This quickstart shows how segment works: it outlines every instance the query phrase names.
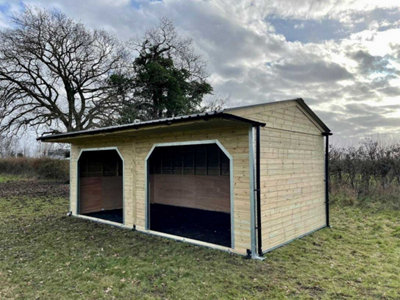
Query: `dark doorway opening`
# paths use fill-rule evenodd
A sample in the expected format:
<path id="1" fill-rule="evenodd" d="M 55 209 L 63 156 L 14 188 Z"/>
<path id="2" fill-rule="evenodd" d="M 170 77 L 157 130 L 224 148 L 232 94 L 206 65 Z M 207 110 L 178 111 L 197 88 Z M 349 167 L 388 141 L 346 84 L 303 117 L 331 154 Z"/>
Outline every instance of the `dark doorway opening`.
<path id="1" fill-rule="evenodd" d="M 215 244 L 230 247 L 231 242 L 230 214 L 221 212 L 196 209 L 184 207 L 180 207 L 158 204 L 151 204 L 151 230 L 179 236 Z"/>
<path id="2" fill-rule="evenodd" d="M 84 151 L 81 155 L 78 162 L 79 185 L 79 214 L 115 222 L 123 223 L 123 163 L 121 158 L 116 150 L 97 150 L 95 151 Z"/>
<path id="3" fill-rule="evenodd" d="M 149 159 L 149 174 L 148 183 L 150 219 L 149 226 L 151 230 L 224 246 L 231 247 L 230 182 L 230 160 L 216 144 L 193 145 L 160 147 L 155 148 Z"/>
<path id="4" fill-rule="evenodd" d="M 106 210 L 88 213 L 84 214 L 88 216 L 106 220 L 119 223 L 123 223 L 123 210 L 121 209 L 116 209 L 112 210 Z"/>

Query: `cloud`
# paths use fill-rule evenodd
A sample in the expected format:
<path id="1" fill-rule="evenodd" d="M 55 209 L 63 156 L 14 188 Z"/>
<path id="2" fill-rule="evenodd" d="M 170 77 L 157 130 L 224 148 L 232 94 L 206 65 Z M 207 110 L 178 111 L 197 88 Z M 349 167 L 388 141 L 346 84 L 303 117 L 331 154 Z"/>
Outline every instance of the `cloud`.
<path id="1" fill-rule="evenodd" d="M 393 72 L 395 70 L 391 68 L 387 57 L 377 56 L 372 55 L 366 51 L 360 50 L 349 54 L 349 56 L 358 62 L 358 70 L 364 74 L 379 73 L 384 73 L 388 74 Z"/>
<path id="2" fill-rule="evenodd" d="M 391 140 L 399 142 L 399 140 L 396 134 L 400 125 L 400 119 L 396 117 L 388 117 L 387 114 L 399 109 L 398 105 L 391 105 L 380 107 L 373 105 L 356 103 L 340 105 L 332 105 L 330 111 L 316 111 L 321 117 L 329 120 L 328 126 L 336 130 L 332 140 L 339 145 L 351 145 L 362 139 L 369 138 L 385 137 Z M 329 115 L 334 115 L 334 118 L 329 118 Z"/>
<path id="3" fill-rule="evenodd" d="M 355 140 L 372 133 L 392 133 L 398 131 L 400 116 L 400 81 L 399 77 L 400 63 L 400 10 L 396 1 L 342 0 L 329 0 L 325 1 L 311 0 L 302 1 L 294 0 L 281 1 L 275 0 L 234 1 L 222 0 L 198 1 L 174 0 L 155 1 L 101 0 L 56 0 L 52 1 L 38 0 L 8 1 L 0 0 L 0 27 L 9 26 L 9 15 L 21 9 L 23 4 L 58 9 L 91 27 L 106 29 L 124 41 L 141 35 L 145 29 L 156 24 L 161 16 L 167 16 L 174 21 L 180 33 L 193 39 L 196 50 L 208 63 L 208 69 L 215 96 L 228 99 L 227 106 L 243 105 L 299 97 L 303 97 L 331 128 L 335 134 L 332 140 Z"/>
<path id="4" fill-rule="evenodd" d="M 288 63 L 284 62 L 274 65 L 274 70 L 284 79 L 302 83 L 313 82 L 321 82 L 325 83 L 334 81 L 335 82 L 337 81 L 351 79 L 352 75 L 343 67 L 335 63 L 326 62 L 324 61 L 313 60 L 306 62 L 294 62 Z"/>

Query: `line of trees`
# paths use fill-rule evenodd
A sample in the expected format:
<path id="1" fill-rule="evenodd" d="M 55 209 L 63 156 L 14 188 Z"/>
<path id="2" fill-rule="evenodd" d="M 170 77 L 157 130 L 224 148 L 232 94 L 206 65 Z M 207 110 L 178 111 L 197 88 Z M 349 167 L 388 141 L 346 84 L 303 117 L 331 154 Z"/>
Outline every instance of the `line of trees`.
<path id="1" fill-rule="evenodd" d="M 203 110 L 202 98 L 213 91 L 207 80 L 204 61 L 194 52 L 191 40 L 179 37 L 172 22 L 163 18 L 158 26 L 145 32 L 141 39 L 129 42 L 129 47 L 103 30 L 93 30 L 59 12 L 27 8 L 23 14 L 12 19 L 13 27 L 0 31 L 0 134 L 10 132 L 15 133 L 27 127 L 39 128 L 41 132 L 73 131 L 102 126 L 126 123 L 138 118 L 143 120 L 166 117 L 195 112 Z"/>
<path id="2" fill-rule="evenodd" d="M 354 193 L 354 198 L 363 198 L 373 196 L 383 198 L 390 194 L 396 201 L 398 206 L 400 206 L 399 196 L 400 188 L 400 144 L 385 145 L 379 142 L 371 140 L 366 140 L 356 147 L 349 147 L 345 148 L 335 147 L 330 147 L 330 171 L 331 193 L 349 192 Z"/>

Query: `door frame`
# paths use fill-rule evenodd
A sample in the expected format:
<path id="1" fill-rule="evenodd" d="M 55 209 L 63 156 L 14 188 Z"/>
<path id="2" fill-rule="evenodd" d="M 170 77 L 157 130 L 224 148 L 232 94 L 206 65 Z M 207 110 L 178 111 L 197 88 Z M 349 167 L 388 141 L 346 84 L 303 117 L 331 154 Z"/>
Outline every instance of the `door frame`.
<path id="1" fill-rule="evenodd" d="M 117 147 L 97 147 L 95 148 L 81 148 L 79 153 L 76 159 L 76 196 L 77 194 L 76 201 L 76 215 L 80 217 L 102 223 L 119 226 L 125 226 L 125 191 L 124 193 L 125 187 L 124 181 L 125 171 L 125 164 L 124 159 L 121 153 Z M 107 151 L 111 150 L 116 151 L 120 158 L 122 162 L 122 211 L 123 209 L 122 216 L 122 223 L 107 220 L 99 218 L 84 215 L 80 214 L 80 172 L 79 161 L 81 157 L 84 152 Z"/>
<path id="2" fill-rule="evenodd" d="M 235 237 L 234 226 L 234 201 L 233 180 L 233 176 L 234 172 L 233 167 L 233 157 L 221 143 L 216 139 L 213 140 L 202 140 L 192 141 L 174 142 L 158 143 L 154 144 L 148 153 L 145 159 L 145 223 L 145 227 L 146 231 L 171 238 L 186 241 L 190 241 L 191 243 L 203 245 L 206 244 L 218 246 L 218 245 L 190 239 L 175 235 L 161 233 L 159 232 L 150 230 L 150 208 L 149 181 L 149 165 L 148 161 L 153 152 L 155 148 L 162 147 L 184 146 L 195 145 L 216 144 L 224 154 L 228 157 L 229 161 L 229 165 L 230 171 L 229 175 L 230 179 L 230 212 L 231 234 L 231 247 L 224 247 L 222 248 L 235 249 L 235 242 L 234 235 Z"/>

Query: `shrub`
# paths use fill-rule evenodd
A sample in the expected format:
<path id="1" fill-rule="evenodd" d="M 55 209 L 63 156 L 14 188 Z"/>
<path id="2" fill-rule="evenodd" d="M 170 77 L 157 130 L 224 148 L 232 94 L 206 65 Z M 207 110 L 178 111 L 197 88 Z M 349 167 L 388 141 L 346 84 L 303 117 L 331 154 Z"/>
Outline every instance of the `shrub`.
<path id="1" fill-rule="evenodd" d="M 69 160 L 62 160 L 46 158 L 35 158 L 17 157 L 15 158 L 6 158 L 0 159 L 0 173 L 19 175 L 33 177 L 40 179 L 46 179 L 62 181 L 68 181 L 69 175 Z"/>
<path id="2" fill-rule="evenodd" d="M 355 147 L 340 148 L 334 147 L 330 147 L 330 189 L 332 201 L 340 203 L 344 205 L 356 205 L 369 206 L 378 204 L 387 208 L 400 209 L 400 144 L 387 146 L 372 140 L 368 140 Z"/>

